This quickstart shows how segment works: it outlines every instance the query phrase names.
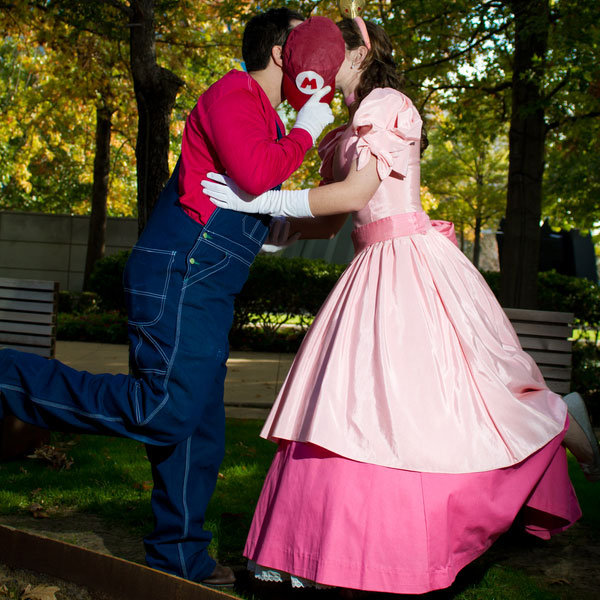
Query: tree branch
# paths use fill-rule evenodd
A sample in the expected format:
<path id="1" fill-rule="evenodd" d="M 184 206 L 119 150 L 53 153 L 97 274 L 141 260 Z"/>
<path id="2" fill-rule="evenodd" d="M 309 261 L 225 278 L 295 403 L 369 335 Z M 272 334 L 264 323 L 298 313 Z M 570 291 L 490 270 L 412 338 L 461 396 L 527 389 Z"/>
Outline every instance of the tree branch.
<path id="1" fill-rule="evenodd" d="M 119 0 L 100 0 L 105 4 L 109 5 L 115 8 L 121 12 L 129 18 L 132 13 L 132 8 Z"/>
<path id="2" fill-rule="evenodd" d="M 552 98 L 561 89 L 567 85 L 569 78 L 570 73 L 568 73 L 566 77 L 550 92 L 545 96 L 545 100 L 548 100 Z"/>
<path id="3" fill-rule="evenodd" d="M 507 21 L 498 28 L 490 32 L 486 35 L 479 39 L 476 39 L 468 45 L 465 49 L 456 52 L 450 55 L 428 63 L 422 63 L 414 67 L 408 68 L 403 72 L 409 72 L 436 66 L 449 62 L 469 52 L 481 44 L 490 39 L 495 35 L 507 29 L 511 22 Z M 476 31 L 471 39 L 476 38 L 478 31 Z"/>
<path id="4" fill-rule="evenodd" d="M 448 85 L 442 85 L 429 87 L 425 88 L 434 92 L 447 89 L 462 90 L 472 90 L 483 91 L 487 93 L 494 94 L 496 93 L 512 87 L 512 83 L 510 81 L 506 81 L 493 87 L 484 86 L 468 85 L 467 84 L 463 85 L 458 84 Z"/>
<path id="5" fill-rule="evenodd" d="M 426 18 L 423 20 L 418 22 L 409 29 L 416 30 L 425 25 L 430 25 L 447 17 L 447 14 L 442 12 L 432 17 Z M 484 12 L 491 7 L 502 8 L 503 4 L 501 1 L 492 0 L 487 2 L 482 2 L 478 7 L 480 10 L 480 12 Z M 452 14 L 454 14 L 467 16 L 470 12 L 459 10 Z"/>
<path id="6" fill-rule="evenodd" d="M 581 120 L 592 118 L 600 117 L 600 111 L 594 111 L 580 115 L 576 115 L 562 119 L 557 120 L 550 123 L 546 125 L 546 131 L 556 129 L 568 123 L 572 123 Z"/>
<path id="7" fill-rule="evenodd" d="M 315 2 L 310 2 L 309 5 L 308 12 L 308 16 L 310 16 L 314 13 L 315 13 L 319 6 L 323 1 L 324 0 L 318 0 Z M 303 2 L 302 1 L 300 8 L 300 12 L 304 14 L 307 14 L 303 11 L 306 11 L 305 3 Z"/>
<path id="8" fill-rule="evenodd" d="M 196 49 L 219 48 L 240 48 L 242 44 L 238 43 L 208 43 L 180 42 L 174 41 L 171 39 L 165 38 L 163 39 L 156 39 L 155 42 L 158 46 L 159 45 L 175 46 L 188 49 Z"/>
<path id="9" fill-rule="evenodd" d="M 429 89 L 427 94 L 423 101 L 420 104 L 417 110 L 421 114 L 424 110 L 431 97 L 433 96 L 436 90 L 434 89 Z"/>

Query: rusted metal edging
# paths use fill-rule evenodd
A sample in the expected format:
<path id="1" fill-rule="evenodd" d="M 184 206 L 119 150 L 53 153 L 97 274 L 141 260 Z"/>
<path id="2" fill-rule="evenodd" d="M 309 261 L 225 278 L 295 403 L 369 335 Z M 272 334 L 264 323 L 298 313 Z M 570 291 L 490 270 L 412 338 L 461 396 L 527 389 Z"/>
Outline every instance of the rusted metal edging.
<path id="1" fill-rule="evenodd" d="M 100 592 L 108 596 L 113 600 L 133 600 L 137 598 L 145 600 L 212 600 L 235 599 L 236 597 L 136 563 L 76 546 L 71 544 L 20 530 L 0 524 L 0 562 L 14 568 L 25 569 L 55 577 L 83 586 L 88 590 Z"/>

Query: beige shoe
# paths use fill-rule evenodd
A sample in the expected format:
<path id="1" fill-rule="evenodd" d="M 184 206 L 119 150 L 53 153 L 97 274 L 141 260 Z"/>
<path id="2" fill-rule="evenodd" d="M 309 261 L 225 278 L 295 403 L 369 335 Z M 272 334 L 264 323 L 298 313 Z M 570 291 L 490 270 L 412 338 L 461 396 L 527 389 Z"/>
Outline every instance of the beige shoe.
<path id="1" fill-rule="evenodd" d="M 591 482 L 595 482 L 600 481 L 600 448 L 592 427 L 588 412 L 582 397 L 576 392 L 572 392 L 563 398 L 568 408 L 569 418 L 575 421 L 584 433 L 589 445 L 589 450 L 585 453 L 589 456 L 589 460 L 584 461 L 577 459 L 587 480 Z"/>

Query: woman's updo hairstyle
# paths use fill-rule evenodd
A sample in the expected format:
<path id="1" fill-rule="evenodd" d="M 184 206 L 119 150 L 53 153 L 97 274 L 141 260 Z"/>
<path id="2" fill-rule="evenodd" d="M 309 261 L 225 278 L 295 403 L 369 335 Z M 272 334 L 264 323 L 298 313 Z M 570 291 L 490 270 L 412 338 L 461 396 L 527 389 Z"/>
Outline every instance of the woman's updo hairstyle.
<path id="1" fill-rule="evenodd" d="M 361 65 L 362 73 L 359 83 L 355 91 L 355 100 L 352 106 L 356 107 L 373 89 L 387 87 L 402 91 L 403 83 L 403 77 L 398 71 L 393 55 L 393 49 L 391 41 L 384 29 L 380 26 L 370 21 L 364 21 L 368 32 L 371 47 Z M 366 46 L 357 23 L 354 19 L 344 18 L 337 24 L 342 33 L 347 49 L 353 50 L 361 46 Z M 423 126 L 421 137 L 421 154 L 428 145 L 427 135 Z"/>

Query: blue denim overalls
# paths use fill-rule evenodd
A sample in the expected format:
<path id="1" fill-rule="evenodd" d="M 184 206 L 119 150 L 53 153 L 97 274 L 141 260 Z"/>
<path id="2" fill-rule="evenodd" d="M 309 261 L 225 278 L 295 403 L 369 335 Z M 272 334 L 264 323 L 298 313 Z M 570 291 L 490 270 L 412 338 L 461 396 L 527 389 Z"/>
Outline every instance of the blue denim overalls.
<path id="1" fill-rule="evenodd" d="M 224 451 L 224 421 L 223 389 L 228 353 L 228 334 L 232 321 L 234 299 L 247 279 L 249 268 L 267 235 L 269 218 L 245 214 L 217 208 L 204 227 L 187 216 L 178 203 L 176 167 L 126 265 L 124 281 L 129 314 L 131 375 L 97 375 L 76 371 L 59 362 L 8 349 L 0 350 L 0 417 L 10 413 L 26 422 L 56 430 L 125 436 L 146 443 L 154 480 L 152 503 L 156 528 L 145 540 L 147 565 L 196 581 L 210 576 L 216 564 L 206 551 L 212 535 L 203 528 L 205 509 L 213 492 Z"/>

